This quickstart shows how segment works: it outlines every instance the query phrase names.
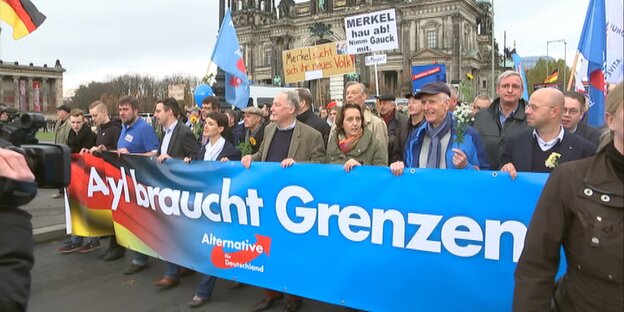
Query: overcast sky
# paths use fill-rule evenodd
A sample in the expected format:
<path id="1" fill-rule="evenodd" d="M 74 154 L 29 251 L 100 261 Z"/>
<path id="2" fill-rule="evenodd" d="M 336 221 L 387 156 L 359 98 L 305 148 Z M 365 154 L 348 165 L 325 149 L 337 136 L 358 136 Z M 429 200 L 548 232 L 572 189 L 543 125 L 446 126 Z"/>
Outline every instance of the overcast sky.
<path id="1" fill-rule="evenodd" d="M 188 1 L 158 0 L 111 0 L 103 1 L 31 0 L 47 18 L 39 29 L 18 41 L 12 40 L 12 29 L 3 22 L 0 40 L 0 59 L 6 62 L 17 61 L 21 64 L 33 63 L 40 66 L 46 63 L 51 67 L 58 58 L 66 70 L 64 77 L 65 95 L 82 83 L 95 80 L 99 81 L 125 73 L 149 74 L 158 77 L 178 73 L 192 74 L 199 77 L 205 74 L 217 33 L 218 25 L 218 0 Z M 567 41 L 567 62 L 571 65 L 575 53 L 589 0 L 495 0 L 495 32 L 497 41 L 502 46 L 504 29 L 507 31 L 507 46 L 512 46 L 514 39 L 519 56 L 545 55 L 547 41 L 562 39 Z M 562 43 L 550 43 L 549 55 L 558 58 L 564 58 L 564 48 Z"/>

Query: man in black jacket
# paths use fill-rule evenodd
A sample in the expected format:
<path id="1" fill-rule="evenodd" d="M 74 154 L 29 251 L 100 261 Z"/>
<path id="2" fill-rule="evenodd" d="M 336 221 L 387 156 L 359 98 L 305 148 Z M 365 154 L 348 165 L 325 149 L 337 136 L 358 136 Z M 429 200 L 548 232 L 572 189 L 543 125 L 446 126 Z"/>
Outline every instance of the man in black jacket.
<path id="1" fill-rule="evenodd" d="M 561 121 L 564 105 L 564 97 L 562 92 L 553 88 L 544 88 L 536 91 L 532 94 L 526 111 L 528 125 L 535 128 L 512 136 L 506 141 L 501 159 L 504 164 L 500 170 L 508 172 L 514 180 L 518 171 L 541 172 L 551 172 L 558 164 L 591 156 L 594 154 L 595 148 L 591 143 L 580 137 L 566 131 L 561 125 Z"/>
<path id="2" fill-rule="evenodd" d="M 67 144 L 69 146 L 71 153 L 78 153 L 85 149 L 89 149 L 94 146 L 96 139 L 96 135 L 92 132 L 90 128 L 84 121 L 84 112 L 79 109 L 73 109 L 69 115 L 69 120 L 71 128 L 68 135 Z M 81 237 L 72 235 L 69 240 L 65 242 L 63 246 L 59 248 L 59 252 L 64 254 L 76 251 L 80 253 L 87 253 L 100 248 L 99 238 L 95 237 L 88 237 L 86 244 L 83 245 L 83 238 Z"/>
<path id="3" fill-rule="evenodd" d="M 296 89 L 300 99 L 300 108 L 298 112 L 297 120 L 302 122 L 320 132 L 323 138 L 324 144 L 326 148 L 329 136 L 331 128 L 325 121 L 313 112 L 311 108 L 313 101 L 312 96 L 309 90 L 304 88 Z"/>
<path id="4" fill-rule="evenodd" d="M 96 139 L 95 146 L 89 149 L 83 148 L 80 153 L 100 153 L 107 150 L 111 151 L 117 149 L 117 144 L 121 130 L 121 123 L 119 119 L 112 120 L 109 118 L 108 111 L 106 104 L 101 101 L 94 101 L 89 107 L 89 112 L 91 115 L 93 121 L 97 127 Z M 101 257 L 103 261 L 112 261 L 123 257 L 126 249 L 123 247 L 118 245 L 114 234 L 110 238 L 109 247 L 103 254 Z"/>
<path id="5" fill-rule="evenodd" d="M 188 126 L 178 120 L 180 113 L 180 109 L 177 102 L 174 98 L 167 98 L 156 103 L 155 114 L 159 123 L 163 128 L 163 137 L 158 150 L 158 161 L 162 162 L 169 158 L 183 159 L 187 157 L 194 159 L 198 156 L 199 147 L 193 133 Z M 163 290 L 169 289 L 179 284 L 179 278 L 187 272 L 175 264 L 167 262 L 165 276 L 155 283 L 155 286 Z"/>
<path id="6" fill-rule="evenodd" d="M 575 92 L 564 92 L 565 100 L 565 107 L 562 122 L 563 127 L 570 132 L 575 134 L 589 141 L 597 147 L 599 144 L 602 132 L 600 130 L 581 122 L 586 111 L 585 97 L 581 93 Z"/>
<path id="7" fill-rule="evenodd" d="M 89 112 L 91 115 L 93 121 L 97 127 L 97 130 L 95 146 L 90 149 L 81 151 L 84 152 L 100 152 L 108 150 L 117 150 L 117 143 L 121 130 L 121 123 L 118 119 L 114 120 L 111 120 L 108 114 L 107 106 L 101 101 L 94 101 L 89 107 Z"/>
<path id="8" fill-rule="evenodd" d="M 396 110 L 395 97 L 392 93 L 385 93 L 378 97 L 378 104 L 380 116 L 385 122 L 388 132 L 388 157 L 389 163 L 403 160 L 403 153 L 405 141 L 401 142 L 402 139 L 407 137 L 406 132 L 407 132 L 408 118 L 406 115 Z"/>
<path id="9" fill-rule="evenodd" d="M 473 126 L 479 134 L 484 144 L 491 168 L 500 168 L 501 164 L 500 159 L 505 141 L 510 136 L 522 132 L 529 129 L 526 122 L 525 108 L 526 104 L 521 98 L 524 87 L 520 74 L 514 71 L 504 71 L 498 78 L 497 93 L 499 97 L 486 109 L 480 111 L 476 114 Z"/>

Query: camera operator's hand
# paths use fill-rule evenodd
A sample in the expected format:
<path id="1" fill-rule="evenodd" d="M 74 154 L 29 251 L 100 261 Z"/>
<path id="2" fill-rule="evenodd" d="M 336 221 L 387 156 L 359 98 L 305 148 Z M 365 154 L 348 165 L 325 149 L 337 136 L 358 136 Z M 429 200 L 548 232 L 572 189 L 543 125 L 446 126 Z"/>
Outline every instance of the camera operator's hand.
<path id="1" fill-rule="evenodd" d="M 0 177 L 5 177 L 14 180 L 27 182 L 31 182 L 35 180 L 34 176 L 27 164 L 25 159 L 23 155 L 8 149 L 0 148 Z"/>

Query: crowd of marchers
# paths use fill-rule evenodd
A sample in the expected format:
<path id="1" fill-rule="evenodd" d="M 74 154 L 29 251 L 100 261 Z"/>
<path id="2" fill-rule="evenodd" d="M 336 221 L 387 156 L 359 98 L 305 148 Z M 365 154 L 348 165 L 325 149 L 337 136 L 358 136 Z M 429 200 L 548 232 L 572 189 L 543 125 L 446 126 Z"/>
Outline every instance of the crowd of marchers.
<path id="1" fill-rule="evenodd" d="M 365 103 L 368 97 L 365 84 L 349 81 L 344 88 L 344 105 L 321 105 L 318 114 L 313 111 L 315 101 L 308 88 L 280 92 L 270 104 L 257 107 L 251 105 L 240 112 L 222 108 L 217 96 L 205 97 L 199 106 L 182 110 L 174 98 L 156 101 L 154 122 L 149 123 L 140 117 L 137 99 L 129 95 L 118 100 L 119 116 L 111 119 L 104 103 L 95 100 L 89 108 L 96 134 L 85 122 L 85 112 L 63 106 L 57 107 L 56 143 L 68 145 L 73 153 L 100 153 L 104 151 L 153 156 L 161 163 L 172 157 L 190 163 L 194 161 L 239 161 L 247 169 L 255 162 L 277 162 L 284 168 L 300 163 L 320 163 L 341 164 L 347 173 L 361 166 L 387 166 L 390 175 L 401 176 L 405 168 L 423 168 L 504 171 L 514 180 L 522 172 L 552 172 L 539 201 L 528 231 L 524 250 L 515 273 L 514 310 L 542 309 L 598 311 L 623 309 L 624 255 L 623 225 L 624 201 L 624 151 L 622 83 L 609 89 L 604 128 L 598 129 L 587 125 L 583 118 L 589 106 L 583 94 L 549 88 L 536 90 L 527 101 L 521 97 L 525 87 L 518 72 L 506 71 L 498 77 L 495 100 L 478 95 L 471 104 L 459 103 L 456 88 L 441 82 L 431 82 L 415 93 L 406 94 L 407 106 L 397 105 L 393 94 L 385 93 L 377 97 L 373 108 Z M 300 297 L 266 289 L 265 296 L 252 310 L 263 311 L 270 308 L 276 301 L 286 297 L 285 311 L 298 311 L 304 301 Z M 86 253 L 100 248 L 100 238 L 71 236 L 58 251 Z M 154 284 L 161 289 L 169 289 L 179 284 L 182 277 L 195 272 L 168 262 L 163 277 Z M 215 277 L 205 275 L 188 304 L 198 308 L 209 300 L 216 281 Z M 133 251 L 132 260 L 122 274 L 136 274 L 148 266 L 148 256 Z M 125 252 L 112 236 L 109 247 L 102 255 L 103 260 L 110 261 L 123 257 Z M 565 251 L 567 271 L 560 279 L 555 280 L 561 245 Z M 460 109 L 469 109 L 472 115 L 468 122 L 454 114 Z"/>

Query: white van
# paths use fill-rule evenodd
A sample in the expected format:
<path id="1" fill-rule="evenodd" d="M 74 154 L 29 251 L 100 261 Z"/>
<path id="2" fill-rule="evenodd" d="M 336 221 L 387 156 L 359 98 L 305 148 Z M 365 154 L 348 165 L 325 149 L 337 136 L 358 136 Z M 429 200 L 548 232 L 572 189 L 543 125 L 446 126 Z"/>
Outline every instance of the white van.
<path id="1" fill-rule="evenodd" d="M 272 105 L 274 97 L 282 91 L 291 90 L 296 90 L 297 88 L 276 87 L 272 86 L 260 86 L 250 85 L 250 99 L 252 100 L 255 107 L 262 107 L 263 104 L 267 104 Z"/>

